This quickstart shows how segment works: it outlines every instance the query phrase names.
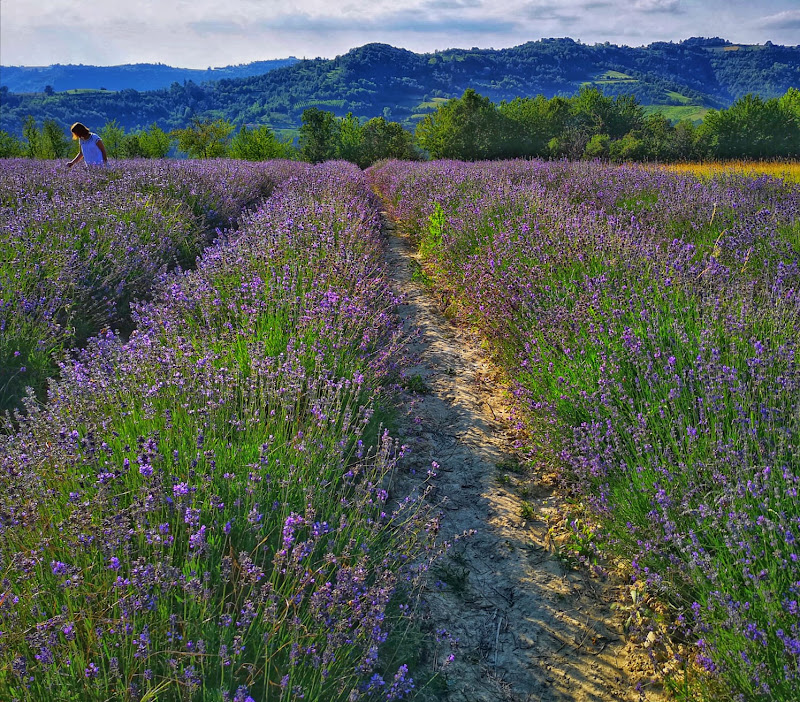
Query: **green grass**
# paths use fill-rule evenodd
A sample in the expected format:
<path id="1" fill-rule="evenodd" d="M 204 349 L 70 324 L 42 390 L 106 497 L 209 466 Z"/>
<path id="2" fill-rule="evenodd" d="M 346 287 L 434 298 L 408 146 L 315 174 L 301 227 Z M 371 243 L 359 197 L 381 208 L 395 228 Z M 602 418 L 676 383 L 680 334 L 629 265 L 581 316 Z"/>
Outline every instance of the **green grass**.
<path id="1" fill-rule="evenodd" d="M 646 105 L 644 108 L 645 114 L 660 113 L 672 121 L 676 121 L 688 120 L 697 123 L 701 122 L 711 108 L 698 105 L 688 105 L 679 106 L 663 104 Z"/>
<path id="2" fill-rule="evenodd" d="M 446 585 L 457 595 L 461 596 L 465 595 L 469 587 L 469 580 L 470 570 L 457 561 L 452 559 L 433 568 L 433 574 Z"/>
<path id="3" fill-rule="evenodd" d="M 113 94 L 117 92 L 116 91 L 101 89 L 69 89 L 71 90 L 59 91 L 59 93 L 72 94 L 78 94 L 101 93 Z"/>
<path id="4" fill-rule="evenodd" d="M 581 82 L 581 86 L 627 84 L 631 85 L 639 82 L 639 80 L 625 73 L 613 70 L 607 70 L 593 76 L 591 79 Z"/>
<path id="5" fill-rule="evenodd" d="M 665 93 L 668 97 L 680 102 L 683 105 L 688 105 L 692 103 L 692 99 L 688 97 L 674 91 L 667 91 Z"/>
<path id="6" fill-rule="evenodd" d="M 614 70 L 608 70 L 596 76 L 596 80 L 628 80 L 632 81 L 637 79 L 625 73 Z"/>
<path id="7" fill-rule="evenodd" d="M 346 102 L 344 99 L 312 99 L 299 102 L 295 106 L 296 110 L 314 107 L 326 107 L 343 108 Z"/>

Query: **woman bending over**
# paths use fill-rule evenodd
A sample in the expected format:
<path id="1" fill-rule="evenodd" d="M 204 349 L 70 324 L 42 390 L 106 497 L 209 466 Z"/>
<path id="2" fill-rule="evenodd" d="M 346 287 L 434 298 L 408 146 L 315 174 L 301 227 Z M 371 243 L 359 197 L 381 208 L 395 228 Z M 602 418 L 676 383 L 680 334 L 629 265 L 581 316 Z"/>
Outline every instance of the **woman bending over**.
<path id="1" fill-rule="evenodd" d="M 71 167 L 82 160 L 88 166 L 103 165 L 107 165 L 108 161 L 106 150 L 101 138 L 96 134 L 89 131 L 87 127 L 80 122 L 76 122 L 71 128 L 72 136 L 73 140 L 79 140 L 80 148 L 78 153 L 75 158 L 68 162 L 67 167 Z"/>

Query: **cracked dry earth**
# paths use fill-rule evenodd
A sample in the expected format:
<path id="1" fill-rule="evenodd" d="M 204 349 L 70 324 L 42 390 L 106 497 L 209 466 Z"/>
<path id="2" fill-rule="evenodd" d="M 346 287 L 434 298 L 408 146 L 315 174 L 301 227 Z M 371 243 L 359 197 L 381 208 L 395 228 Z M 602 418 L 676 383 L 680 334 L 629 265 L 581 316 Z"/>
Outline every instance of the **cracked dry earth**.
<path id="1" fill-rule="evenodd" d="M 440 539 L 449 541 L 472 529 L 477 533 L 457 541 L 433 568 L 423 596 L 432 629 L 445 629 L 458 640 L 455 660 L 444 667 L 443 676 L 423 697 L 459 702 L 529 702 L 555 700 L 663 700 L 661 693 L 648 687 L 638 693 L 633 686 L 653 673 L 651 662 L 624 640 L 621 616 L 611 609 L 612 586 L 593 577 L 585 570 L 570 570 L 555 555 L 548 539 L 547 516 L 558 513 L 564 501 L 543 484 L 527 500 L 540 521 L 520 517 L 521 500 L 510 485 L 498 484 L 498 468 L 512 460 L 515 434 L 497 375 L 473 335 L 444 318 L 434 297 L 412 278 L 414 252 L 409 241 L 385 214 L 388 265 L 398 294 L 405 296 L 399 311 L 407 331 L 418 333 L 409 347 L 408 377 L 420 376 L 429 392 L 408 397 L 409 415 L 402 419 L 400 440 L 410 447 L 397 487 L 401 495 L 436 461 L 440 466 L 431 500 L 442 512 Z"/>

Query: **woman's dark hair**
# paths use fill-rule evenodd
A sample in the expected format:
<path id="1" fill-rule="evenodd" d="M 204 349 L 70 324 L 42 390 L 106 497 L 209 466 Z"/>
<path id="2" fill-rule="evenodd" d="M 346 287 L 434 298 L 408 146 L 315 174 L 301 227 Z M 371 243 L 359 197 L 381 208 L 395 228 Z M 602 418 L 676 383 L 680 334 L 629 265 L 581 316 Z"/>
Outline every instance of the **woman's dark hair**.
<path id="1" fill-rule="evenodd" d="M 91 134 L 88 128 L 80 122 L 75 122 L 71 128 L 71 132 L 78 137 L 85 139 L 89 138 Z"/>

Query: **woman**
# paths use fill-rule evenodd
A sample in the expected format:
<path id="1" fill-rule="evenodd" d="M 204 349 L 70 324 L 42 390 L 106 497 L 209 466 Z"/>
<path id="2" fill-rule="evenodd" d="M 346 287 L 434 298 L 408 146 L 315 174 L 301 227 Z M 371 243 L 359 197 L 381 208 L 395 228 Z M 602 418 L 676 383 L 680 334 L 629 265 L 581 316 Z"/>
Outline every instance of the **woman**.
<path id="1" fill-rule="evenodd" d="M 79 139 L 80 148 L 78 153 L 75 158 L 68 162 L 67 166 L 70 168 L 81 160 L 88 166 L 103 165 L 107 165 L 108 161 L 107 155 L 104 144 L 98 135 L 90 132 L 86 126 L 79 122 L 71 126 L 72 135 L 73 140 Z"/>

